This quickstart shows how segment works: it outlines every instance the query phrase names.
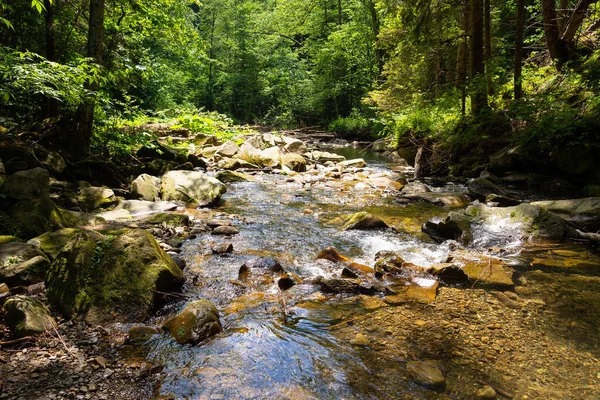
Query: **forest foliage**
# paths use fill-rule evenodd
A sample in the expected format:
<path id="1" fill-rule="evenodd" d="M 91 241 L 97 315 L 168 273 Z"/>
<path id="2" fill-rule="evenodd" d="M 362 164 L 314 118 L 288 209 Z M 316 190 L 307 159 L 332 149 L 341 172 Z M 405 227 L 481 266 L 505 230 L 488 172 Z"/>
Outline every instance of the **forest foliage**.
<path id="1" fill-rule="evenodd" d="M 126 152 L 144 139 L 125 129 L 135 123 L 180 118 L 209 130 L 227 121 L 225 133 L 234 122 L 282 127 L 320 125 L 355 138 L 387 133 L 402 141 L 417 143 L 430 139 L 456 153 L 477 143 L 515 141 L 550 153 L 553 147 L 597 140 L 600 112 L 598 29 L 600 14 L 596 0 L 403 0 L 90 0 L 78 2 L 67 0 L 0 0 L 0 125 L 4 132 L 32 130 L 58 141 L 82 134 L 91 136 L 92 143 L 80 142 L 84 151 Z M 94 124 L 83 133 L 90 109 Z"/>

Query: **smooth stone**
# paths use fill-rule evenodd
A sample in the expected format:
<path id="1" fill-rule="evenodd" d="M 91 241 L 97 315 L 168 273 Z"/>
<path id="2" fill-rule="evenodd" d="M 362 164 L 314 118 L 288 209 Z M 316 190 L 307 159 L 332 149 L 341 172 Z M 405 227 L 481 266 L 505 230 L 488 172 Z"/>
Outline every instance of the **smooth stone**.
<path id="1" fill-rule="evenodd" d="M 226 236 L 239 234 L 240 232 L 239 230 L 232 226 L 219 226 L 214 229 L 213 228 L 212 234 L 217 235 L 224 235 Z"/>
<path id="2" fill-rule="evenodd" d="M 211 245 L 211 251 L 215 254 L 222 254 L 229 253 L 233 252 L 233 247 L 232 243 L 228 242 L 223 242 L 225 243 L 219 243 Z"/>
<path id="3" fill-rule="evenodd" d="M 223 331 L 219 318 L 219 314 L 213 303 L 207 300 L 198 300 L 187 304 L 183 311 L 170 319 L 164 324 L 163 329 L 168 330 L 177 342 L 181 344 L 190 344 L 194 345 Z"/>
<path id="4" fill-rule="evenodd" d="M 408 362 L 406 368 L 409 374 L 414 381 L 419 384 L 436 389 L 443 389 L 446 383 L 446 379 L 440 369 L 438 361 L 428 360 L 426 361 L 412 361 Z"/>

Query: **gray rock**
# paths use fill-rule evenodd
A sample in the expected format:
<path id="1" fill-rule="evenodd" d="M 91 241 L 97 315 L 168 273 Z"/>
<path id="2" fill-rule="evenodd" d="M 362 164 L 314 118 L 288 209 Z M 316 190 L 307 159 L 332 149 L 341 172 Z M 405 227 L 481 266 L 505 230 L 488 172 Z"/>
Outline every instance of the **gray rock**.
<path id="1" fill-rule="evenodd" d="M 515 206 L 521 204 L 521 201 L 518 200 L 514 198 L 507 196 L 500 195 L 494 194 L 490 194 L 492 195 L 487 196 L 485 200 L 487 204 L 492 203 L 498 206 L 502 207 L 506 207 Z"/>
<path id="2" fill-rule="evenodd" d="M 224 243 L 219 243 L 211 245 L 211 251 L 216 254 L 222 254 L 229 253 L 233 252 L 233 247 L 232 243 L 228 242 L 222 242 Z"/>
<path id="3" fill-rule="evenodd" d="M 215 155 L 222 157 L 230 158 L 237 154 L 240 149 L 240 148 L 234 141 L 230 140 L 225 143 L 218 147 L 218 148 L 215 153 Z"/>
<path id="4" fill-rule="evenodd" d="M 156 327 L 152 326 L 144 325 L 134 325 L 129 329 L 128 336 L 128 342 L 137 344 L 141 344 L 146 342 L 151 339 L 153 335 L 161 333 L 160 329 Z"/>
<path id="5" fill-rule="evenodd" d="M 484 386 L 477 391 L 477 397 L 478 399 L 489 400 L 493 400 L 497 398 L 497 394 L 495 390 L 492 387 L 488 386 Z"/>
<path id="6" fill-rule="evenodd" d="M 182 312 L 168 320 L 162 328 L 169 331 L 176 341 L 181 344 L 190 344 L 194 345 L 210 337 L 222 332 L 222 327 L 219 319 L 219 315 L 213 303 L 207 300 L 199 300 L 189 303 Z"/>
<path id="7" fill-rule="evenodd" d="M 406 368 L 408 373 L 415 382 L 424 386 L 436 389 L 443 389 L 446 384 L 446 379 L 440 369 L 439 362 L 431 360 L 425 361 L 414 361 L 408 362 Z"/>
<path id="8" fill-rule="evenodd" d="M 156 201 L 159 197 L 160 179 L 151 175 L 147 174 L 141 174 L 132 182 L 131 187 L 131 196 L 134 198 L 149 201 Z"/>
<path id="9" fill-rule="evenodd" d="M 20 171 L 15 173 L 7 178 L 1 189 L 1 193 L 10 198 L 20 200 L 25 200 L 47 198 L 49 195 L 49 175 L 48 171 L 42 168 L 35 168 L 30 170 Z"/>
<path id="10" fill-rule="evenodd" d="M 302 154 L 306 152 L 307 148 L 305 143 L 299 139 L 283 136 L 282 138 L 284 142 L 284 149 L 289 153 L 297 153 Z"/>
<path id="11" fill-rule="evenodd" d="M 401 192 L 402 196 L 407 195 L 413 195 L 431 192 L 430 188 L 425 184 L 421 182 L 415 181 L 407 183 L 402 189 Z"/>
<path id="12" fill-rule="evenodd" d="M 37 247 L 31 244 L 10 242 L 11 243 L 0 244 L 0 282 L 4 282 L 11 286 L 27 285 L 40 282 L 44 280 L 46 272 L 50 264 L 49 260 L 43 252 Z"/>
<path id="13" fill-rule="evenodd" d="M 347 159 L 343 156 L 332 153 L 320 151 L 314 151 L 308 154 L 309 158 L 316 161 L 323 163 L 330 161 L 337 163 L 341 162 L 346 160 Z"/>
<path id="14" fill-rule="evenodd" d="M 162 199 L 168 201 L 182 201 L 189 204 L 208 205 L 216 203 L 226 191 L 225 185 L 216 179 L 208 176 L 202 172 L 188 171 L 169 171 L 161 178 L 161 189 Z"/>
<path id="15" fill-rule="evenodd" d="M 5 314 L 5 321 L 17 339 L 18 338 L 41 333 L 56 327 L 56 323 L 52 317 L 49 310 L 42 302 L 37 299 L 30 297 L 20 295 L 9 298 L 4 305 Z"/>
<path id="16" fill-rule="evenodd" d="M 569 222 L 594 231 L 600 229 L 600 197 L 590 197 L 581 199 L 557 200 L 533 202 L 532 205 L 540 207 L 551 212 Z"/>
<path id="17" fill-rule="evenodd" d="M 342 161 L 337 164 L 338 167 L 343 168 L 363 168 L 367 165 L 363 158 L 359 158 L 361 159 L 355 159 Z"/>
<path id="18" fill-rule="evenodd" d="M 46 157 L 41 163 L 46 169 L 54 174 L 61 174 L 65 171 L 67 167 L 67 163 L 61 155 L 56 152 L 49 152 Z"/>

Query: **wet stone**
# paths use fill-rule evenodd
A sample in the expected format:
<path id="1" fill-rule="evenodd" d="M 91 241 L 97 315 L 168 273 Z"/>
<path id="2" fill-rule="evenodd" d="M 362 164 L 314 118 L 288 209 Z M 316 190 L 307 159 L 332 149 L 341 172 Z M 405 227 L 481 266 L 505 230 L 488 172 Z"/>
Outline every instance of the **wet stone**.
<path id="1" fill-rule="evenodd" d="M 221 235 L 228 236 L 238 234 L 241 232 L 239 230 L 232 226 L 219 226 L 213 230 L 211 234 L 217 235 Z"/>
<path id="2" fill-rule="evenodd" d="M 417 383 L 433 389 L 443 389 L 446 383 L 446 379 L 440 369 L 440 362 L 432 360 L 428 360 L 426 361 L 412 361 L 407 363 L 406 369 L 413 380 Z"/>
<path id="3" fill-rule="evenodd" d="M 233 246 L 231 242 L 225 242 L 221 243 L 211 244 L 211 251 L 215 254 L 222 254 L 229 253 L 233 252 Z"/>

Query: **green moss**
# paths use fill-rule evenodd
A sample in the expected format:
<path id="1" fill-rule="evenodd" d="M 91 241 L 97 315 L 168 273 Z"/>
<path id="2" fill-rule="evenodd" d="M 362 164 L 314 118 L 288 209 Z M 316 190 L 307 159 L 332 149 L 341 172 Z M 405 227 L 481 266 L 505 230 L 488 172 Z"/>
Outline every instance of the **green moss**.
<path id="1" fill-rule="evenodd" d="M 0 244 L 12 242 L 21 242 L 22 240 L 14 236 L 6 235 L 0 235 Z"/>

